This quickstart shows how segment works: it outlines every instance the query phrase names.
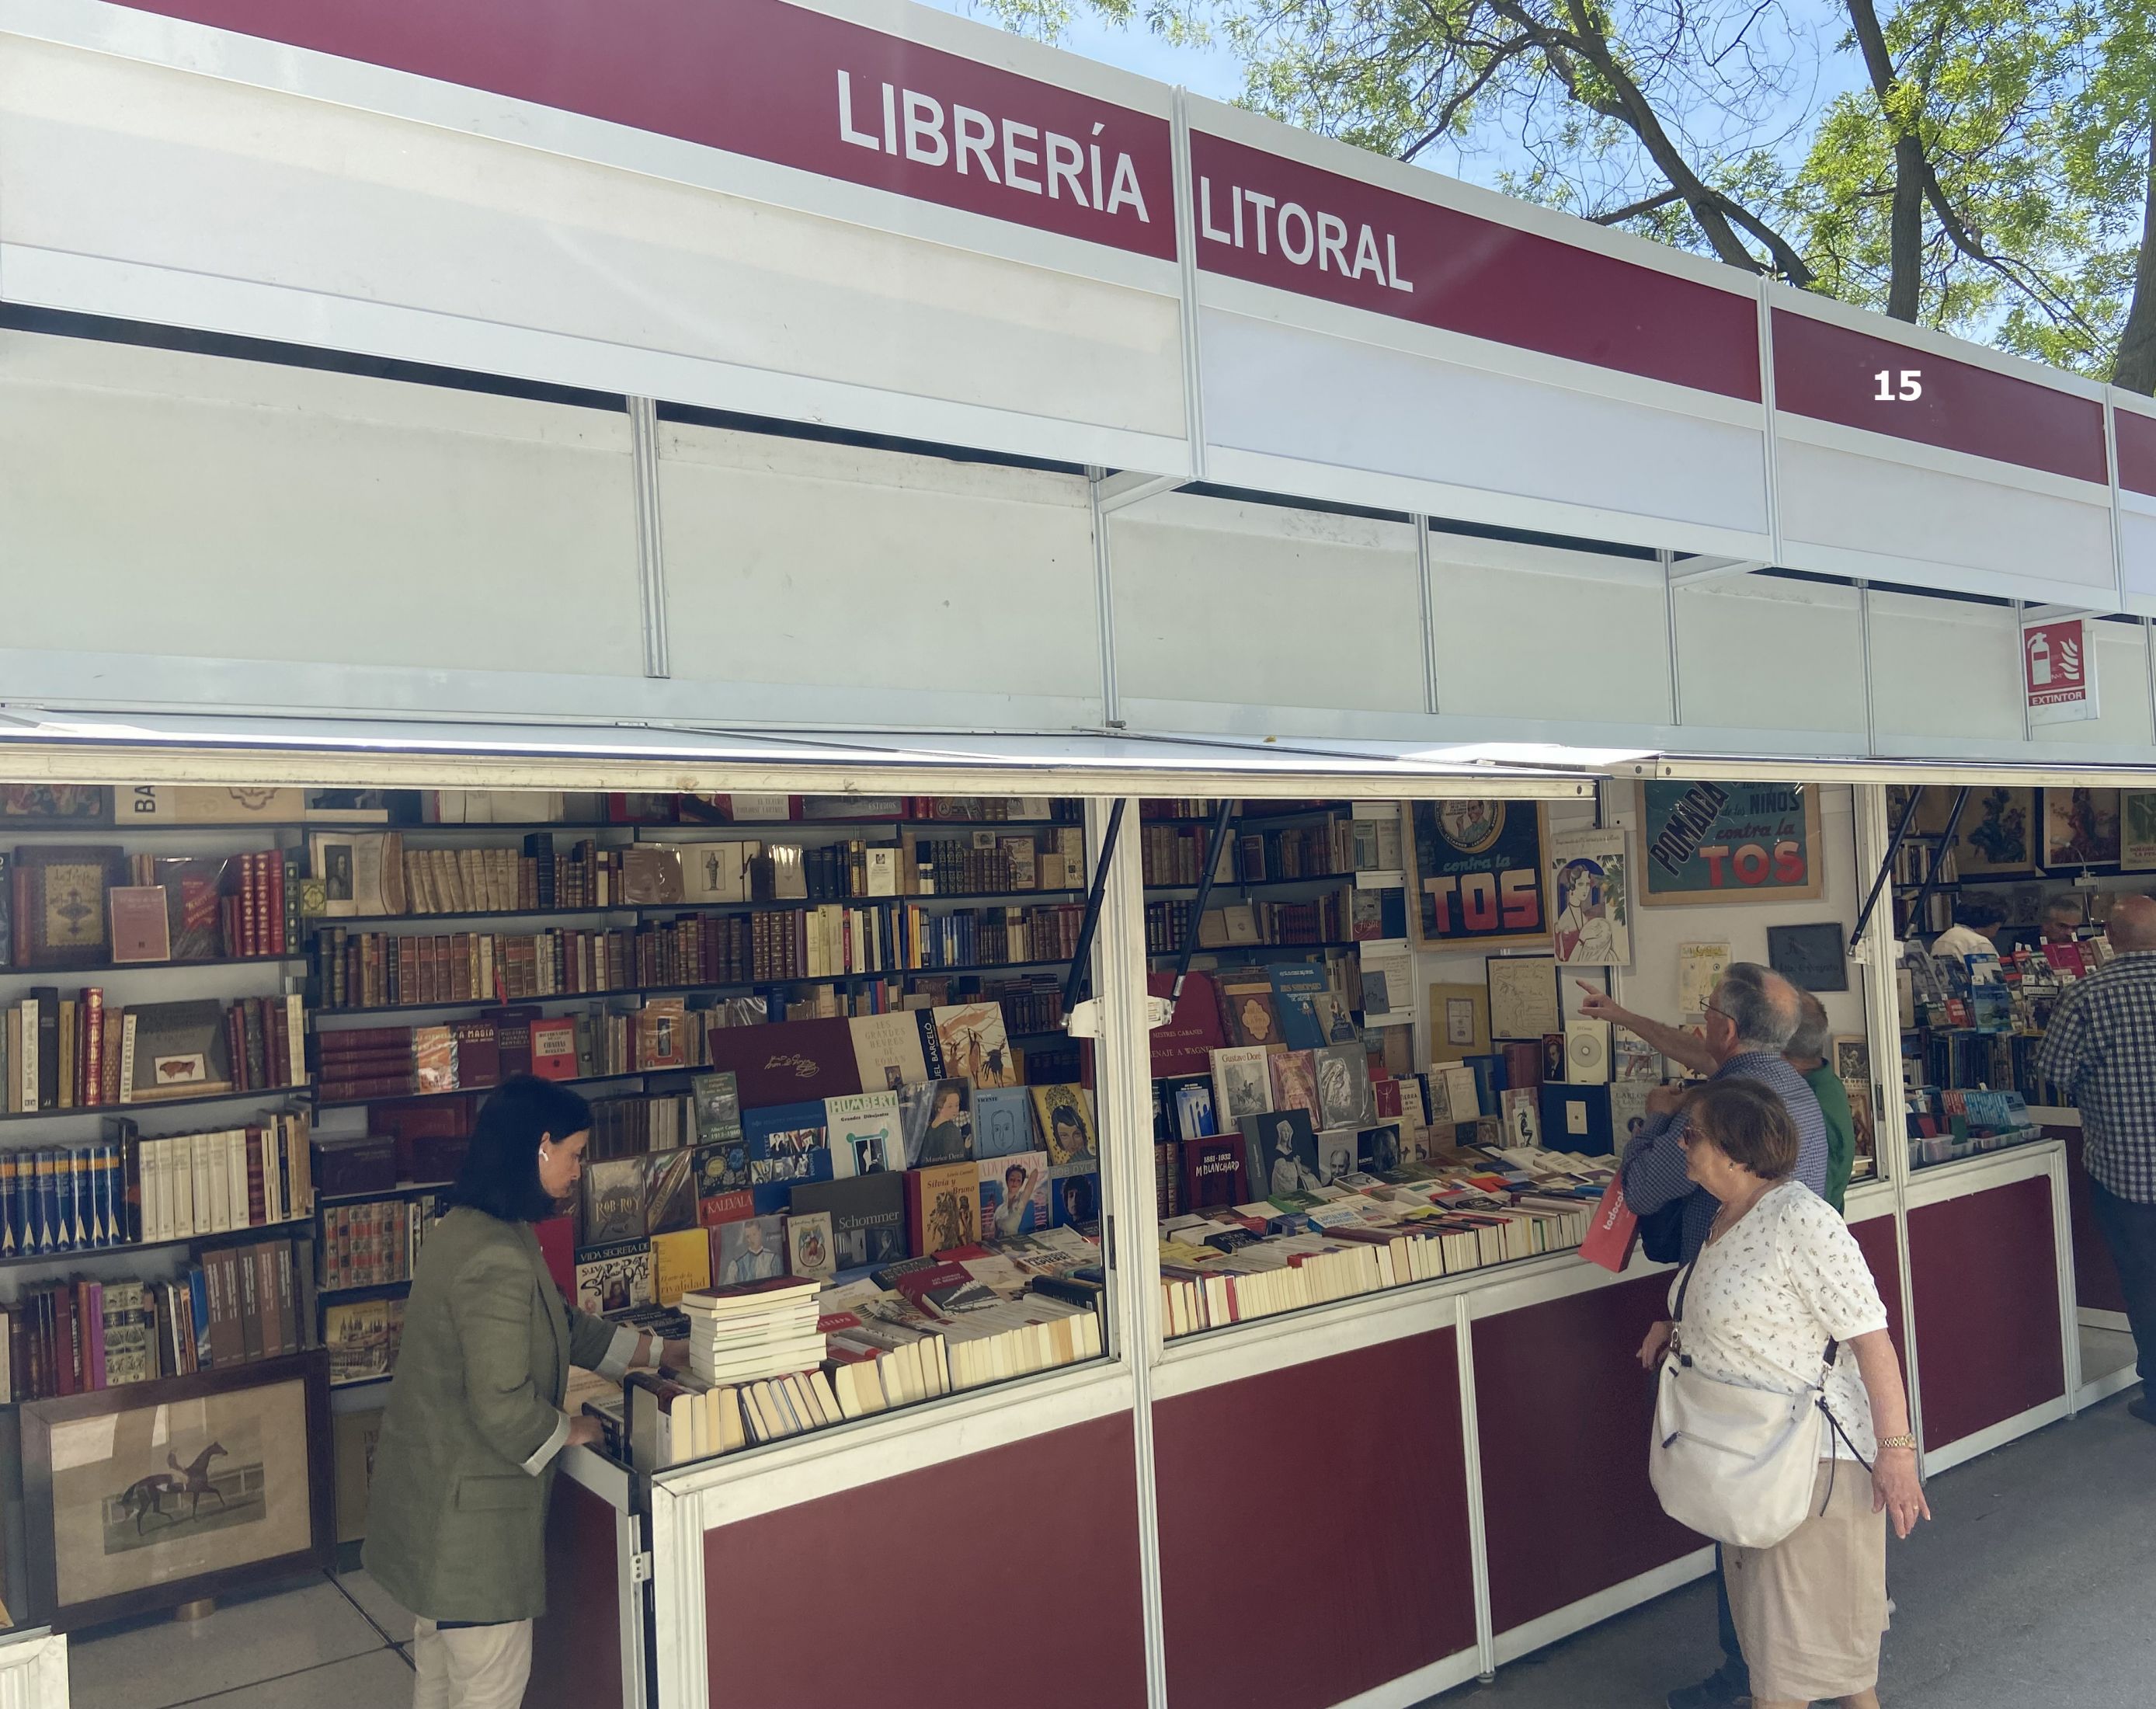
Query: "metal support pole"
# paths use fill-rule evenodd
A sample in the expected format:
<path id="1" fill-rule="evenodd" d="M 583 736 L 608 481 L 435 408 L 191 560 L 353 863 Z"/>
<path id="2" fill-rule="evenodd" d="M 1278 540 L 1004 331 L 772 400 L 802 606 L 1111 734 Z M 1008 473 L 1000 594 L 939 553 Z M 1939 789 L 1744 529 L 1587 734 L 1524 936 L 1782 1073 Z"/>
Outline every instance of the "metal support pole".
<path id="1" fill-rule="evenodd" d="M 1907 804 L 1885 849 L 1848 944 L 1853 954 L 1861 940 L 1881 892 L 1888 880 L 1894 857 L 1905 840 L 1916 816 L 1921 797 L 1921 787 L 1912 788 Z"/>
<path id="2" fill-rule="evenodd" d="M 1219 804 L 1197 891 L 1186 923 L 1185 944 L 1182 946 L 1169 999 L 1171 1004 L 1179 1001 L 1190 962 L 1197 947 L 1200 924 L 1214 885 L 1214 877 L 1234 818 L 1234 799 L 1224 798 Z"/>
<path id="3" fill-rule="evenodd" d="M 655 400 L 633 397 L 627 400 L 632 457 L 632 475 L 636 514 L 639 598 L 643 631 L 645 676 L 664 679 L 670 675 L 665 584 L 660 513 L 658 434 Z"/>
<path id="4" fill-rule="evenodd" d="M 1096 860 L 1086 913 L 1065 981 L 1062 1003 L 1066 1017 L 1075 1009 L 1090 978 L 1092 949 L 1127 802 L 1122 796 L 1114 800 L 1103 838 L 1102 849 Z"/>

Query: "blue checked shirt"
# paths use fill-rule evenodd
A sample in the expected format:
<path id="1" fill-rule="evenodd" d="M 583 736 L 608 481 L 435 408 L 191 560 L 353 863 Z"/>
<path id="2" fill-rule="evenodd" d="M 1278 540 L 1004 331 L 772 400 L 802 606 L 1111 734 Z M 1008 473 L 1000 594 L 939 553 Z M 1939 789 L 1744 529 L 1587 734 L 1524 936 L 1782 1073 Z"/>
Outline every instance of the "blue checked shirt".
<path id="1" fill-rule="evenodd" d="M 1686 1173 L 1681 1137 L 1687 1123 L 1681 1115 L 1654 1114 L 1626 1146 L 1620 1171 L 1626 1206 L 1640 1215 L 1648 1215 L 1679 1199 L 1686 1199 L 1682 1225 L 1681 1261 L 1691 1262 L 1702 1248 L 1721 1202 L 1692 1182 Z M 1757 1081 L 1779 1096 L 1799 1132 L 1799 1147 L 1795 1177 L 1824 1198 L 1830 1149 L 1825 1123 L 1816 1096 L 1800 1074 L 1780 1054 L 1767 1052 L 1744 1052 L 1731 1058 L 1711 1078 L 1716 1080 L 1738 1078 Z"/>
<path id="2" fill-rule="evenodd" d="M 2086 1167 L 2092 1179 L 2120 1198 L 2156 1204 L 2156 950 L 2125 953 L 2064 992 L 2035 1058 L 2037 1072 L 2069 1092 L 2082 1113 Z"/>

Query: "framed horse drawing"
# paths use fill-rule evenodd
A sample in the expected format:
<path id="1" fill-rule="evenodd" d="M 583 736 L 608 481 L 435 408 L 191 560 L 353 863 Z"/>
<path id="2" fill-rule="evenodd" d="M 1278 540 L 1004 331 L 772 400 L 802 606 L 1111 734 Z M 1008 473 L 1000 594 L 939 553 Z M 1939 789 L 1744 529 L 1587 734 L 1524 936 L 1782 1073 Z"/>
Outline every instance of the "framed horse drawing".
<path id="1" fill-rule="evenodd" d="M 318 1351 L 25 1403 L 21 1413 L 29 1591 L 34 1616 L 64 1631 L 161 1609 L 300 1570 L 331 1565 L 335 1550 L 326 1357 Z"/>

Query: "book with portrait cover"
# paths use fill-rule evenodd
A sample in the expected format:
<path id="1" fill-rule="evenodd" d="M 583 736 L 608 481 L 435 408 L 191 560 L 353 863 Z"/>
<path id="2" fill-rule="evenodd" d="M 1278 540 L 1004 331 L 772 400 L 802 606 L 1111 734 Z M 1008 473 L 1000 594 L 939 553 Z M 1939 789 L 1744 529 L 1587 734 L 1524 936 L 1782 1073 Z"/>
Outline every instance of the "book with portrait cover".
<path id="1" fill-rule="evenodd" d="M 654 1304 L 652 1253 L 649 1240 L 641 1238 L 580 1249 L 576 1267 L 577 1302 L 580 1310 L 594 1315 Z"/>
<path id="2" fill-rule="evenodd" d="M 1007 1156 L 1035 1149 L 1029 1094 L 1025 1087 L 1008 1087 L 975 1091 L 973 1120 L 974 1152 L 978 1160 Z"/>

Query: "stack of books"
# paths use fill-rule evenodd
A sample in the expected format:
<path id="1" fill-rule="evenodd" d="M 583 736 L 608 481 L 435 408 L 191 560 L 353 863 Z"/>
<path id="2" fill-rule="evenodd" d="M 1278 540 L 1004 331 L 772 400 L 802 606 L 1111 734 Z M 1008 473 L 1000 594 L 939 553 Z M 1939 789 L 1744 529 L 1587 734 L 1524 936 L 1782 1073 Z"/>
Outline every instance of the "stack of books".
<path id="1" fill-rule="evenodd" d="M 684 1294 L 679 1304 L 688 1320 L 691 1371 L 707 1386 L 746 1382 L 815 1368 L 824 1356 L 824 1339 L 818 1327 L 817 1279 L 788 1277 Z"/>

